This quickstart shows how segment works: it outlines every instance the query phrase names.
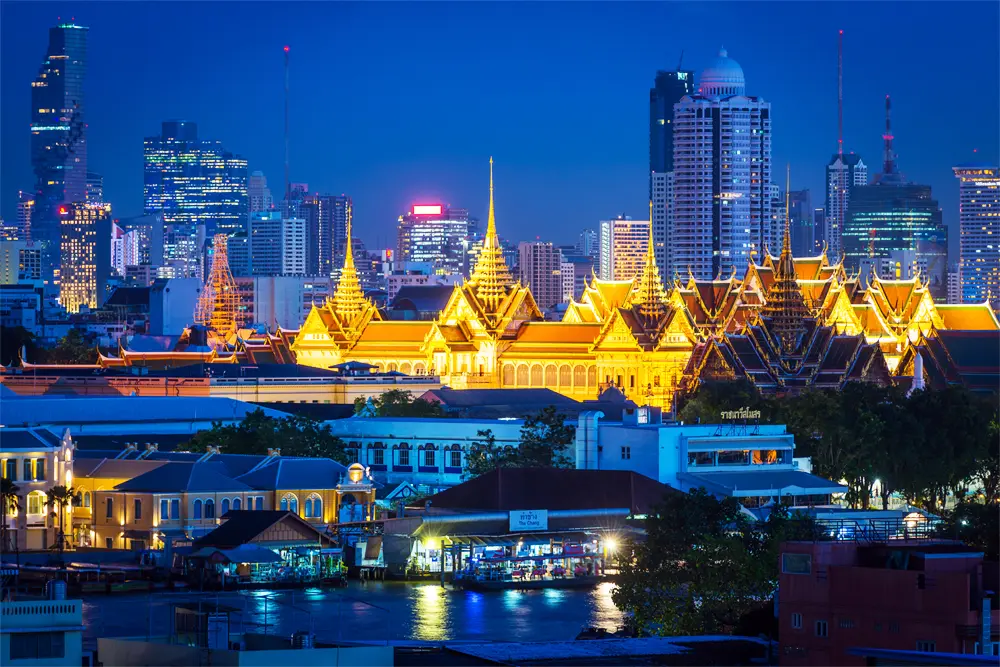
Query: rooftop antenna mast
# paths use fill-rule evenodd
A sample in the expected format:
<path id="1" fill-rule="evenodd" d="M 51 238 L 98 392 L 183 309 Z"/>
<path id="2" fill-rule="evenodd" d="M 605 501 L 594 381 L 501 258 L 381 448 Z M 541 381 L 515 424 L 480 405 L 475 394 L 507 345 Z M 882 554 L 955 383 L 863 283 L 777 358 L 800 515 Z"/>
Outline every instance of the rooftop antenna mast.
<path id="1" fill-rule="evenodd" d="M 843 153 L 843 30 L 840 29 L 838 37 L 838 154 L 842 159 Z"/>
<path id="2" fill-rule="evenodd" d="M 290 198 L 290 179 L 289 156 L 289 54 L 290 50 L 287 44 L 284 49 L 284 148 L 285 152 L 284 159 L 284 185 L 285 201 L 288 202 Z"/>
<path id="3" fill-rule="evenodd" d="M 884 145 L 884 155 L 883 174 L 888 175 L 895 172 L 894 156 L 892 146 L 893 136 L 891 130 L 891 121 L 890 117 L 891 105 L 890 95 L 887 94 L 885 100 L 885 134 L 883 135 Z"/>
<path id="4" fill-rule="evenodd" d="M 680 72 L 682 67 L 683 60 L 684 54 L 684 50 L 682 49 L 679 60 L 676 72 Z"/>

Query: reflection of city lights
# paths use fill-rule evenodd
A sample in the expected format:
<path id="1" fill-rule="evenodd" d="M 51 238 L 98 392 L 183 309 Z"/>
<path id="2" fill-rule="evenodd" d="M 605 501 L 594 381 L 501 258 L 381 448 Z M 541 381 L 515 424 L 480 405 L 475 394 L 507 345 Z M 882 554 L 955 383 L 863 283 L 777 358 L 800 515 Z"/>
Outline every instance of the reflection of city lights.
<path id="1" fill-rule="evenodd" d="M 436 641 L 448 639 L 446 628 L 446 622 L 444 610 L 444 592 L 442 588 L 436 585 L 425 585 L 420 587 L 419 594 L 415 599 L 416 624 L 413 630 L 415 638 L 421 640 Z"/>

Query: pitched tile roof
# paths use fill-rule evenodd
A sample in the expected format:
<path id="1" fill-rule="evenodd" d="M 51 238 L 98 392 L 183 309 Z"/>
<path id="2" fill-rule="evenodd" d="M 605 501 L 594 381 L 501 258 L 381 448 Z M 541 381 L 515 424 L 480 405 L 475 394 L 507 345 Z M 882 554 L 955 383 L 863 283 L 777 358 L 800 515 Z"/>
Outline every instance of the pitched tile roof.
<path id="1" fill-rule="evenodd" d="M 314 539 L 301 541 L 315 544 L 321 541 L 326 545 L 331 545 L 333 541 L 292 512 L 271 510 L 234 510 L 227 513 L 222 524 L 217 528 L 196 541 L 193 545 L 195 549 L 207 546 L 222 548 L 234 548 L 248 543 L 272 526 L 284 520 L 293 522 L 304 528 L 306 533 L 315 534 Z"/>
<path id="2" fill-rule="evenodd" d="M 251 487 L 228 476 L 226 469 L 221 462 L 205 462 L 203 463 L 168 463 L 116 486 L 116 491 L 145 492 L 203 492 L 248 491 Z"/>
<path id="3" fill-rule="evenodd" d="M 236 481 L 254 489 L 270 490 L 329 489 L 335 487 L 347 468 L 341 464 L 328 458 L 287 458 L 279 457 L 257 469 L 236 477 Z"/>

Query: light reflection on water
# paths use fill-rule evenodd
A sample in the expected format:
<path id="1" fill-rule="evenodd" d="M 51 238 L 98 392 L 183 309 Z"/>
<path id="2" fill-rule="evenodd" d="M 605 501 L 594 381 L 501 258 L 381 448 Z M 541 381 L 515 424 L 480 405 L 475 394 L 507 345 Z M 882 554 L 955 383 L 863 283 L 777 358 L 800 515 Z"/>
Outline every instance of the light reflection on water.
<path id="1" fill-rule="evenodd" d="M 386 639 L 439 641 L 454 640 L 488 640 L 527 641 L 573 639 L 584 627 L 595 626 L 614 631 L 623 619 L 611 600 L 612 583 L 604 583 L 591 590 L 554 589 L 523 591 L 474 592 L 442 588 L 436 583 L 369 582 L 364 584 L 352 581 L 347 589 L 309 589 L 294 591 L 257 591 L 203 596 L 204 603 L 218 602 L 242 610 L 234 615 L 234 631 L 238 632 L 242 621 L 244 630 L 262 632 L 266 614 L 267 633 L 288 636 L 299 630 L 312 630 L 320 640 L 382 641 Z M 145 636 L 148 623 L 158 628 L 171 628 L 171 603 L 191 600 L 194 595 L 138 595 L 90 596 L 84 603 L 85 640 L 91 642 L 101 636 Z"/>

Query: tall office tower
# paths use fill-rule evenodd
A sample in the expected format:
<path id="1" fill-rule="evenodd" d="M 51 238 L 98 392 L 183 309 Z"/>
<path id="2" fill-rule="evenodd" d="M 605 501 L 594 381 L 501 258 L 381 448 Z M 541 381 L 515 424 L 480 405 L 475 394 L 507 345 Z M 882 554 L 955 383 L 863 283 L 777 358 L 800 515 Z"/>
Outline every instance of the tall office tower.
<path id="1" fill-rule="evenodd" d="M 30 193 L 23 191 L 19 191 L 18 195 L 17 216 L 17 222 L 16 224 L 18 240 L 31 241 L 31 231 L 32 219 L 35 212 L 36 204 L 35 197 Z"/>
<path id="2" fill-rule="evenodd" d="M 828 255 L 836 262 L 843 251 L 841 239 L 844 227 L 844 218 L 849 207 L 853 188 L 868 185 L 868 168 L 859 155 L 853 153 L 841 155 L 835 154 L 826 168 L 826 195 L 824 239 L 828 247 Z"/>
<path id="3" fill-rule="evenodd" d="M 250 249 L 249 238 L 246 233 L 239 233 L 228 238 L 227 245 L 228 261 L 232 275 L 239 277 L 244 277 L 252 275 L 251 272 Z"/>
<path id="4" fill-rule="evenodd" d="M 696 92 L 683 98 L 674 108 L 674 205 L 672 227 L 668 232 L 671 270 L 686 275 L 689 270 L 698 279 L 710 279 L 735 267 L 742 271 L 754 253 L 760 254 L 765 243 L 778 248 L 771 222 L 769 187 L 771 180 L 771 129 L 770 104 L 757 97 L 747 95 L 742 68 L 722 50 L 717 60 L 701 73 Z"/>
<path id="5" fill-rule="evenodd" d="M 650 220 L 637 221 L 628 216 L 620 215 L 613 219 L 600 221 L 600 279 L 605 280 L 633 280 L 638 276 L 644 263 L 649 241 Z"/>
<path id="6" fill-rule="evenodd" d="M 884 135 L 883 169 L 871 185 L 853 187 L 845 218 L 841 241 L 847 270 L 862 272 L 862 278 L 867 279 L 874 270 L 882 277 L 910 278 L 918 271 L 929 283 L 932 295 L 941 301 L 947 297 L 947 231 L 942 221 L 941 209 L 932 196 L 931 187 L 911 183 L 898 171 L 889 119 L 889 97 L 886 97 L 886 131 Z"/>
<path id="7" fill-rule="evenodd" d="M 18 241 L 20 237 L 16 223 L 8 223 L 0 216 L 0 241 L 7 241 L 9 242 Z"/>
<path id="8" fill-rule="evenodd" d="M 789 216 L 792 251 L 793 257 L 807 257 L 815 254 L 815 233 L 814 210 L 812 206 L 811 195 L 808 189 L 789 192 Z"/>
<path id="9" fill-rule="evenodd" d="M 24 241 L 0 241 L 0 285 L 33 284 L 40 287 L 40 251 L 29 243 Z"/>
<path id="10" fill-rule="evenodd" d="M 282 197 L 280 208 L 282 215 L 287 218 L 301 217 L 301 206 L 307 201 L 309 188 L 307 183 L 289 183 L 287 196 Z"/>
<path id="11" fill-rule="evenodd" d="M 529 287 L 540 309 L 549 309 L 562 302 L 564 293 L 561 274 L 562 252 L 550 242 L 520 242 L 518 268 L 521 283 Z"/>
<path id="12" fill-rule="evenodd" d="M 825 218 L 826 214 L 824 208 L 815 208 L 813 212 L 814 245 L 815 253 L 809 254 L 817 254 L 827 245 L 826 236 L 826 223 Z"/>
<path id="13" fill-rule="evenodd" d="M 164 262 L 164 227 L 162 217 L 158 215 L 144 215 L 120 219 L 118 223 L 126 233 L 134 233 L 136 237 L 136 265 L 151 265 L 154 269 L 162 266 Z"/>
<path id="14" fill-rule="evenodd" d="M 281 223 L 281 275 L 289 276 L 296 275 L 306 275 L 307 240 L 306 227 L 306 221 L 302 218 L 282 218 Z"/>
<path id="15" fill-rule="evenodd" d="M 996 165 L 982 164 L 969 164 L 953 167 L 954 172 L 960 183 L 959 239 L 960 254 L 958 270 L 961 283 L 961 298 L 963 303 L 983 303 L 988 299 L 995 310 L 1000 308 L 1000 171 Z"/>
<path id="16" fill-rule="evenodd" d="M 306 220 L 308 245 L 307 252 L 307 274 L 329 276 L 342 266 L 346 248 L 348 216 L 353 215 L 352 201 L 348 195 L 317 195 L 307 195 L 299 208 L 300 217 Z"/>
<path id="17" fill-rule="evenodd" d="M 125 231 L 115 221 L 111 221 L 110 255 L 111 266 L 119 276 L 125 276 Z"/>
<path id="18" fill-rule="evenodd" d="M 61 222 L 60 206 L 85 201 L 87 164 L 84 83 L 86 71 L 88 28 L 70 23 L 61 23 L 49 30 L 49 41 L 46 56 L 31 86 L 31 159 L 36 180 L 32 240 L 37 243 L 41 253 L 43 282 L 50 293 L 55 293 L 57 274 L 60 266 Z"/>
<path id="19" fill-rule="evenodd" d="M 280 211 L 258 212 L 250 218 L 248 238 L 249 237 L 250 275 L 273 276 L 280 275 L 282 270 L 283 255 L 282 250 L 282 215 Z"/>
<path id="20" fill-rule="evenodd" d="M 595 264 L 599 261 L 600 253 L 600 241 L 598 231 L 591 228 L 585 228 L 580 233 L 576 247 L 577 254 L 581 256 L 590 257 Z"/>
<path id="21" fill-rule="evenodd" d="M 232 234 L 246 230 L 248 215 L 248 176 L 246 160 L 225 150 L 220 141 L 198 140 L 196 123 L 186 121 L 167 121 L 162 123 L 161 135 L 144 139 L 145 174 L 144 179 L 144 213 L 162 215 L 167 236 L 172 240 L 164 246 L 165 261 L 171 265 L 172 277 L 203 277 L 203 254 L 205 243 L 216 233 Z"/>
<path id="22" fill-rule="evenodd" d="M 102 175 L 97 173 L 88 171 L 86 175 L 86 203 L 93 204 L 104 204 L 104 180 Z"/>
<path id="23" fill-rule="evenodd" d="M 674 143 L 673 138 L 675 106 L 685 95 L 691 95 L 694 91 L 694 71 L 682 71 L 679 63 L 676 71 L 657 71 L 654 81 L 654 85 L 650 90 L 649 143 L 649 170 L 651 174 L 671 172 L 674 167 Z M 650 183 L 650 199 L 654 192 Z"/>
<path id="24" fill-rule="evenodd" d="M 267 185 L 267 181 L 262 171 L 254 171 L 250 176 L 247 189 L 248 189 L 249 214 L 270 211 L 273 207 L 273 200 L 271 192 Z"/>
<path id="25" fill-rule="evenodd" d="M 946 303 L 953 304 L 957 304 L 962 303 L 962 296 L 961 273 L 958 264 L 949 264 L 947 279 L 947 299 Z"/>
<path id="26" fill-rule="evenodd" d="M 652 202 L 652 219 L 655 257 L 658 269 L 663 280 L 668 282 L 672 280 L 673 274 L 668 252 L 669 242 L 669 231 L 672 227 L 673 217 L 673 183 L 674 171 L 668 172 L 653 172 L 651 176 Z"/>
<path id="27" fill-rule="evenodd" d="M 111 267 L 110 246 L 111 231 L 110 204 L 96 205 L 79 202 L 61 206 L 59 210 L 61 218 L 61 229 L 60 304 L 71 313 L 77 313 L 83 307 L 98 308 L 108 296 L 106 292 Z"/>
<path id="28" fill-rule="evenodd" d="M 467 275 L 469 242 L 468 235 L 469 216 L 467 209 L 455 209 L 439 204 L 412 205 L 411 211 L 398 217 L 396 262 L 427 262 L 431 264 L 433 273 L 440 275 Z"/>
<path id="29" fill-rule="evenodd" d="M 772 229 L 776 228 L 783 229 L 785 214 L 785 191 L 775 183 L 771 183 L 768 188 L 768 194 L 771 203 L 770 212 L 770 225 Z M 766 251 L 776 257 L 779 255 L 773 255 L 774 251 L 780 253 L 780 245 L 774 243 L 772 239 L 768 238 L 765 240 L 766 246 Z"/>
<path id="30" fill-rule="evenodd" d="M 560 265 L 561 287 L 561 301 L 566 304 L 574 298 L 575 288 L 575 274 L 574 265 L 566 256 L 562 256 Z"/>

